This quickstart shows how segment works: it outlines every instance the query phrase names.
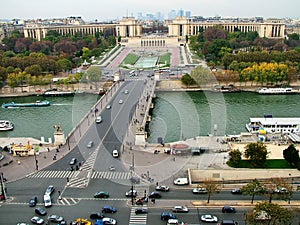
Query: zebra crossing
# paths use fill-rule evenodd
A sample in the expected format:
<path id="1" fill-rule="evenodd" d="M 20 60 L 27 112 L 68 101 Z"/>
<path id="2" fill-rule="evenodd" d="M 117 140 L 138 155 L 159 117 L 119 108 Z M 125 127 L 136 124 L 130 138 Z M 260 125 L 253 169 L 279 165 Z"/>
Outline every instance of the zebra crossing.
<path id="1" fill-rule="evenodd" d="M 130 214 L 129 225 L 146 225 L 147 223 L 147 214 L 135 214 L 135 209 L 139 208 L 137 207 L 132 207 L 131 210 Z M 148 208 L 144 207 L 142 208 L 146 208 L 146 209 Z"/>
<path id="2" fill-rule="evenodd" d="M 81 200 L 78 198 L 62 198 L 57 200 L 58 205 L 72 205 L 76 204 Z"/>
<path id="3" fill-rule="evenodd" d="M 131 178 L 131 173 L 129 172 L 125 172 L 109 171 L 94 171 L 91 177 L 91 179 L 103 179 L 118 180 L 125 179 L 127 180 Z"/>
<path id="4" fill-rule="evenodd" d="M 79 173 L 79 171 L 56 171 L 46 170 L 42 170 L 28 176 L 30 178 L 69 178 L 76 177 Z"/>

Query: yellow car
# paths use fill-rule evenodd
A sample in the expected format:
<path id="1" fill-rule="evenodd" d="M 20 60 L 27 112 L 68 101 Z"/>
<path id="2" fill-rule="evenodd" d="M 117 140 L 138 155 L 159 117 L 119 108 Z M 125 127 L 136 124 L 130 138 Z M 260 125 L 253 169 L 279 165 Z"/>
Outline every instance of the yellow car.
<path id="1" fill-rule="evenodd" d="M 85 219 L 81 218 L 78 218 L 75 220 L 76 221 L 71 224 L 74 225 L 92 225 L 92 222 L 89 221 Z"/>

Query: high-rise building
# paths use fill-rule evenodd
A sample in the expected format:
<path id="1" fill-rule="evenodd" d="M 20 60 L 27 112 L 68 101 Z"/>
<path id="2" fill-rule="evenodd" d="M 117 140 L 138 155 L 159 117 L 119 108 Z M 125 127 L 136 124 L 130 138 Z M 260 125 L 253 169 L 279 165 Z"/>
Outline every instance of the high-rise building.
<path id="1" fill-rule="evenodd" d="M 191 11 L 186 11 L 185 13 L 185 17 L 189 19 L 190 17 L 191 19 Z"/>

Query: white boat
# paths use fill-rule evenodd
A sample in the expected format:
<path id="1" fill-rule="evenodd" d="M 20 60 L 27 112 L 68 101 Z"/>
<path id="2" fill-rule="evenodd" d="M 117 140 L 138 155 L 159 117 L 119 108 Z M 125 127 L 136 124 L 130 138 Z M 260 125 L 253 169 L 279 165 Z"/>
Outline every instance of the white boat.
<path id="1" fill-rule="evenodd" d="M 291 88 L 262 88 L 258 90 L 257 89 L 257 93 L 262 95 L 279 94 L 300 94 L 300 90 Z"/>
<path id="2" fill-rule="evenodd" d="M 274 118 L 270 115 L 267 115 L 267 116 L 259 118 L 250 118 L 250 123 L 246 124 L 246 128 L 249 132 L 254 133 L 259 133 L 263 134 L 268 133 L 279 133 L 283 134 L 292 133 L 299 133 L 300 131 L 300 118 L 295 117 L 285 118 Z"/>
<path id="3" fill-rule="evenodd" d="M 13 130 L 14 128 L 14 124 L 11 122 L 7 120 L 0 120 L 0 131 L 6 131 Z"/>

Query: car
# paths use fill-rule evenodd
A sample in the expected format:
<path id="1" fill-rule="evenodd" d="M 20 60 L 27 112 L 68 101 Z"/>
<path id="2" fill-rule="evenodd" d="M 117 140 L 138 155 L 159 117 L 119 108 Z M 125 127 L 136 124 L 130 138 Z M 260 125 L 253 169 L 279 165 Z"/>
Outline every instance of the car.
<path id="1" fill-rule="evenodd" d="M 222 208 L 222 212 L 225 213 L 236 213 L 236 209 L 233 207 L 229 206 L 225 206 Z"/>
<path id="2" fill-rule="evenodd" d="M 108 225 L 116 225 L 117 223 L 117 221 L 115 219 L 106 217 L 102 219 L 103 224 Z"/>
<path id="3" fill-rule="evenodd" d="M 77 159 L 76 158 L 72 158 L 69 163 L 69 165 L 75 165 L 77 163 Z"/>
<path id="4" fill-rule="evenodd" d="M 38 208 L 35 208 L 35 213 L 41 216 L 45 216 L 47 214 L 46 210 L 40 207 L 36 207 Z"/>
<path id="5" fill-rule="evenodd" d="M 37 216 L 33 216 L 31 219 L 31 222 L 37 224 L 43 224 L 44 222 L 45 221 L 41 218 Z"/>
<path id="6" fill-rule="evenodd" d="M 119 101 L 119 104 L 122 104 L 123 102 L 123 100 L 121 98 Z"/>
<path id="7" fill-rule="evenodd" d="M 137 191 L 135 190 L 130 190 L 126 192 L 125 195 L 127 197 L 133 197 L 131 196 L 136 197 L 137 195 Z"/>
<path id="8" fill-rule="evenodd" d="M 158 192 L 151 192 L 148 196 L 149 198 L 153 198 L 160 199 L 162 197 L 160 193 Z"/>
<path id="9" fill-rule="evenodd" d="M 177 219 L 169 219 L 166 225 L 186 225 L 184 222 L 180 221 Z"/>
<path id="10" fill-rule="evenodd" d="M 90 215 L 90 219 L 103 219 L 104 217 L 104 215 L 102 213 L 98 212 L 92 212 Z"/>
<path id="11" fill-rule="evenodd" d="M 219 225 L 238 225 L 238 223 L 233 220 L 223 220 L 219 223 L 217 224 Z"/>
<path id="12" fill-rule="evenodd" d="M 100 191 L 102 192 L 97 192 L 94 194 L 94 198 L 108 198 L 109 197 L 109 193 L 108 192 Z"/>
<path id="13" fill-rule="evenodd" d="M 49 215 L 48 218 L 48 220 L 52 222 L 56 222 L 60 223 L 60 222 L 64 221 L 64 218 L 60 216 L 56 215 Z"/>
<path id="14" fill-rule="evenodd" d="M 54 191 L 55 189 L 53 185 L 49 185 L 46 190 L 45 193 L 45 195 L 51 195 Z"/>
<path id="15" fill-rule="evenodd" d="M 283 194 L 288 192 L 287 188 L 278 188 L 277 190 L 276 188 L 274 192 L 278 194 Z"/>
<path id="16" fill-rule="evenodd" d="M 208 214 L 203 215 L 201 217 L 201 221 L 204 222 L 217 222 L 218 220 L 219 219 L 215 216 Z"/>
<path id="17" fill-rule="evenodd" d="M 189 211 L 189 210 L 186 206 L 176 205 L 178 206 L 174 206 L 172 210 L 174 213 L 188 213 Z"/>
<path id="18" fill-rule="evenodd" d="M 130 92 L 126 89 L 124 92 L 124 94 L 128 94 Z"/>
<path id="19" fill-rule="evenodd" d="M 194 188 L 192 191 L 193 194 L 207 194 L 207 192 L 206 188 Z"/>
<path id="20" fill-rule="evenodd" d="M 148 202 L 150 200 L 146 197 L 142 197 L 142 198 L 137 199 L 135 203 L 137 205 L 143 205 L 143 204 Z"/>
<path id="21" fill-rule="evenodd" d="M 92 222 L 87 220 L 88 219 L 81 218 L 77 218 L 73 223 L 72 221 L 72 225 L 92 225 Z"/>
<path id="22" fill-rule="evenodd" d="M 240 188 L 236 188 L 230 191 L 232 192 L 230 193 L 235 194 L 242 194 L 241 189 Z"/>
<path id="23" fill-rule="evenodd" d="M 109 103 L 106 107 L 106 109 L 111 109 L 111 105 Z"/>
<path id="24" fill-rule="evenodd" d="M 101 123 L 102 121 L 102 117 L 100 116 L 98 116 L 95 121 L 97 123 Z"/>
<path id="25" fill-rule="evenodd" d="M 44 205 L 47 209 L 47 207 L 51 207 L 52 205 L 51 196 L 47 194 L 45 194 L 44 197 Z"/>
<path id="26" fill-rule="evenodd" d="M 161 215 L 161 220 L 177 219 L 176 218 L 176 217 L 173 213 L 167 212 L 162 212 Z"/>
<path id="27" fill-rule="evenodd" d="M 111 206 L 104 206 L 102 209 L 102 213 L 116 213 L 117 212 L 116 208 L 115 208 Z"/>
<path id="28" fill-rule="evenodd" d="M 29 200 L 29 206 L 32 207 L 36 206 L 37 202 L 37 197 L 35 196 L 33 197 Z"/>
<path id="29" fill-rule="evenodd" d="M 92 148 L 94 144 L 94 142 L 93 141 L 89 141 L 87 145 L 87 148 Z"/>
<path id="30" fill-rule="evenodd" d="M 159 191 L 163 191 L 168 192 L 170 188 L 168 186 L 164 185 L 159 185 L 157 186 L 156 186 L 155 190 Z"/>
<path id="31" fill-rule="evenodd" d="M 116 149 L 112 151 L 112 155 L 114 158 L 118 158 L 119 154 L 118 149 L 117 151 Z"/>
<path id="32" fill-rule="evenodd" d="M 21 223 L 17 223 L 17 225 L 30 225 L 28 223 L 20 222 Z"/>
<path id="33" fill-rule="evenodd" d="M 148 213 L 148 209 L 144 208 L 136 208 L 135 210 L 135 214 L 147 214 Z"/>
<path id="34" fill-rule="evenodd" d="M 140 182 L 140 178 L 135 176 L 134 176 L 130 178 L 130 181 L 135 184 L 139 184 Z"/>

